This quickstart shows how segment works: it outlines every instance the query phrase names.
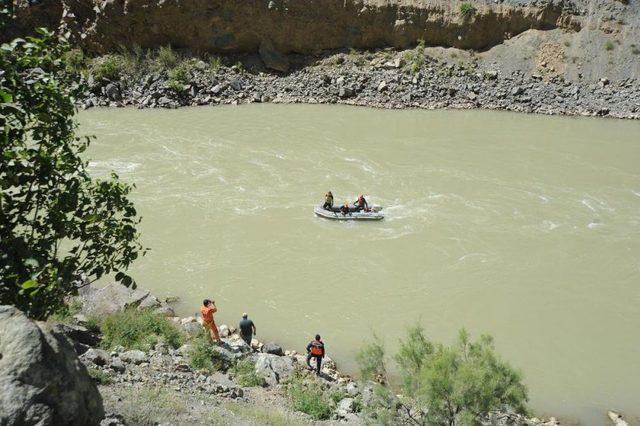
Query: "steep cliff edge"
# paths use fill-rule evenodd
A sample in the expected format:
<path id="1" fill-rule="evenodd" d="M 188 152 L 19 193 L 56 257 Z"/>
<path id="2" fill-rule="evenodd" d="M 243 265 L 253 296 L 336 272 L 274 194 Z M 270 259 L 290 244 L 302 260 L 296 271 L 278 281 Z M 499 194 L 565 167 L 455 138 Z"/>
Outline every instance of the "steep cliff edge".
<path id="1" fill-rule="evenodd" d="M 580 30 L 585 19 L 580 10 L 593 12 L 593 5 L 580 5 L 574 0 L 484 0 L 465 3 L 454 0 L 192 0 L 42 0 L 38 2 L 19 0 L 14 2 L 17 19 L 11 33 L 16 36 L 38 25 L 57 27 L 62 23 L 70 31 L 74 41 L 88 50 L 98 53 L 115 50 L 122 46 L 138 45 L 146 49 L 170 44 L 175 48 L 186 48 L 196 52 L 256 52 L 262 42 L 269 41 L 282 53 L 313 53 L 323 49 L 394 47 L 402 48 L 415 45 L 418 40 L 424 40 L 427 45 L 483 50 L 530 29 L 549 29 L 560 28 L 572 31 Z"/>

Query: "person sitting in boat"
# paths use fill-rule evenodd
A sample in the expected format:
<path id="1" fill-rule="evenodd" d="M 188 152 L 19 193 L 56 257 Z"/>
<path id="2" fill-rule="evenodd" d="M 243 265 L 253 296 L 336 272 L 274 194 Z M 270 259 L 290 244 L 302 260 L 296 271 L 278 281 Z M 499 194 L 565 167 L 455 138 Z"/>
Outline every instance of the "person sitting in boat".
<path id="1" fill-rule="evenodd" d="M 360 194 L 356 203 L 355 202 L 358 211 L 363 211 L 361 210 L 368 211 L 369 211 L 369 207 L 367 202 L 363 195 L 364 194 Z"/>
<path id="2" fill-rule="evenodd" d="M 350 216 L 350 211 L 349 204 L 346 200 L 345 202 L 341 208 L 340 209 L 340 210 L 344 217 L 345 216 L 349 214 Z"/>
<path id="3" fill-rule="evenodd" d="M 325 202 L 323 206 L 323 209 L 328 210 L 332 210 L 333 206 L 334 199 L 331 191 L 328 191 L 325 195 Z"/>

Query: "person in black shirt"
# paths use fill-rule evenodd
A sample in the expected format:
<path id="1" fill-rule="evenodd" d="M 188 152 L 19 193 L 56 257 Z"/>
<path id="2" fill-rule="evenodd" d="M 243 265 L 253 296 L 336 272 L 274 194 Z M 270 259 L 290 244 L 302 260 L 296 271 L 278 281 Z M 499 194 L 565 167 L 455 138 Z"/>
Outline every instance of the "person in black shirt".
<path id="1" fill-rule="evenodd" d="M 307 356 L 306 361 L 309 369 L 313 370 L 313 367 L 311 365 L 311 359 L 314 358 L 316 363 L 316 375 L 320 375 L 322 360 L 325 355 L 325 349 L 323 341 L 322 342 L 321 337 L 318 333 L 315 337 L 315 340 L 311 341 L 307 346 Z"/>
<path id="2" fill-rule="evenodd" d="M 252 320 L 248 319 L 248 314 L 243 312 L 242 319 L 239 324 L 240 333 L 243 340 L 251 347 L 251 342 L 253 335 L 257 335 L 255 326 Z"/>
<path id="3" fill-rule="evenodd" d="M 343 206 L 340 209 L 341 212 L 343 216 L 350 214 L 350 210 L 348 202 L 345 202 Z"/>

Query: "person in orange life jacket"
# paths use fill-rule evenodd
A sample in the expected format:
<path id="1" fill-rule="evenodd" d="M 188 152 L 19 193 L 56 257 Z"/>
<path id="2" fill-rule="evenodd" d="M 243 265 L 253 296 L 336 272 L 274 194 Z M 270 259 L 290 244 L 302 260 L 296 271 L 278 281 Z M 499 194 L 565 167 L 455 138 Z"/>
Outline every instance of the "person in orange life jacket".
<path id="1" fill-rule="evenodd" d="M 320 375 L 322 360 L 325 355 L 325 350 L 324 343 L 321 339 L 321 337 L 318 333 L 315 337 L 315 339 L 308 344 L 306 349 L 307 353 L 306 361 L 309 369 L 313 370 L 314 369 L 311 365 L 311 359 L 315 357 L 316 367 L 316 374 Z"/>
<path id="2" fill-rule="evenodd" d="M 220 343 L 220 339 L 217 326 L 214 321 L 214 313 L 217 312 L 217 308 L 215 305 L 215 301 L 206 298 L 203 302 L 203 306 L 201 306 L 200 310 L 203 320 L 203 326 L 209 331 L 211 339 L 216 343 Z"/>
<path id="3" fill-rule="evenodd" d="M 344 204 L 340 209 L 340 210 L 344 217 L 345 216 L 349 214 L 350 214 L 349 204 L 346 200 Z"/>
<path id="4" fill-rule="evenodd" d="M 356 203 L 355 203 L 357 206 L 357 210 L 360 211 L 364 210 L 365 211 L 369 211 L 369 207 L 367 202 L 363 195 L 364 194 L 360 194 Z"/>

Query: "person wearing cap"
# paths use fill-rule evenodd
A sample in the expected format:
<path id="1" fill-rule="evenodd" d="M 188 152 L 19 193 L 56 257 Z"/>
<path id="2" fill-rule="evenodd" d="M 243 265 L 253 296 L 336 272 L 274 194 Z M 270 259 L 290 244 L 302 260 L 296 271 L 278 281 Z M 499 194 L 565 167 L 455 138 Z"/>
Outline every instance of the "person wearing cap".
<path id="1" fill-rule="evenodd" d="M 248 319 L 248 313 L 242 313 L 242 319 L 239 324 L 240 334 L 242 338 L 247 344 L 247 345 L 251 346 L 251 341 L 253 336 L 257 334 L 255 325 L 252 320 Z"/>

